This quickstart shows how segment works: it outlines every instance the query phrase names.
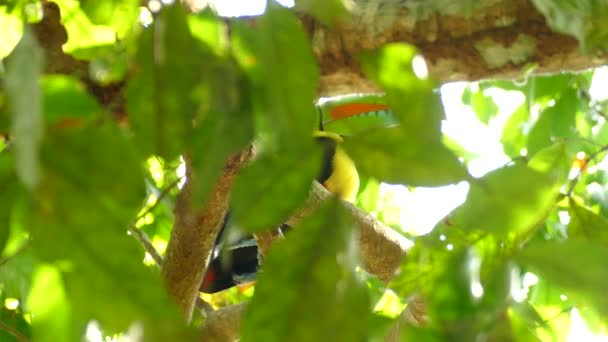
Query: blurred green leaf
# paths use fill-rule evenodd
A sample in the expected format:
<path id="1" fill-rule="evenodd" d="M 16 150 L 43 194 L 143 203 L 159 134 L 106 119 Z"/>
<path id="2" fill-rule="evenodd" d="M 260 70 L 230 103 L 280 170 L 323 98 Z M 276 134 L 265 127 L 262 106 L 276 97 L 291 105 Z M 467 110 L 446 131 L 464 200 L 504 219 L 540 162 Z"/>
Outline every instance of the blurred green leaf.
<path id="1" fill-rule="evenodd" d="M 578 203 L 574 200 L 569 200 L 570 208 L 569 213 L 570 217 L 570 221 L 568 225 L 568 236 L 571 238 L 576 238 L 587 239 L 590 241 L 608 246 L 608 219 L 594 212 L 590 209 Z"/>
<path id="2" fill-rule="evenodd" d="M 287 219 L 288 215 L 300 206 L 308 197 L 310 186 L 320 170 L 321 154 L 317 149 L 312 154 L 298 158 L 265 154 L 256 159 L 253 164 L 244 168 L 237 177 L 231 197 L 232 198 L 231 207 L 234 220 L 247 231 L 257 231 L 277 227 Z"/>
<path id="3" fill-rule="evenodd" d="M 480 121 L 486 125 L 488 125 L 490 119 L 496 116 L 498 112 L 498 108 L 493 99 L 493 98 L 485 94 L 482 89 L 477 88 L 475 92 L 469 85 L 463 93 L 462 98 L 462 102 L 466 105 L 470 106 L 477 116 Z"/>
<path id="4" fill-rule="evenodd" d="M 366 289 L 354 270 L 358 261 L 356 242 L 353 233 L 353 221 L 337 199 L 323 205 L 315 214 L 305 220 L 289 234 L 288 238 L 275 245 L 264 262 L 266 267 L 259 278 L 254 295 L 246 311 L 242 325 L 242 341 L 318 341 L 322 340 L 341 341 L 356 341 L 365 340 L 370 307 Z"/>
<path id="5" fill-rule="evenodd" d="M 532 156 L 541 149 L 554 143 L 559 139 L 563 140 L 574 137 L 576 134 L 575 118 L 581 104 L 578 98 L 576 89 L 569 88 L 558 98 L 553 106 L 545 109 L 533 127 L 529 134 L 527 146 L 528 152 L 528 156 Z"/>
<path id="6" fill-rule="evenodd" d="M 398 127 L 377 129 L 351 139 L 346 139 L 343 145 L 357 166 L 358 171 L 367 176 L 371 176 L 385 182 L 405 184 L 413 186 L 436 186 L 454 183 L 467 178 L 467 171 L 451 151 L 438 141 L 434 143 L 426 141 L 415 135 L 409 135 Z"/>
<path id="7" fill-rule="evenodd" d="M 69 298 L 59 270 L 55 267 L 43 264 L 37 267 L 32 284 L 33 284 L 26 304 L 29 310 L 34 313 L 36 318 L 32 323 L 33 336 L 36 341 L 46 342 L 67 341 L 80 340 L 86 321 L 78 320 L 74 320 Z"/>
<path id="8" fill-rule="evenodd" d="M 141 36 L 137 59 L 139 69 L 127 87 L 127 108 L 131 126 L 135 134 L 135 140 L 144 155 L 155 154 L 169 160 L 177 158 L 184 150 L 185 142 L 191 135 L 192 125 L 198 105 L 195 96 L 199 82 L 202 77 L 198 72 L 209 55 L 204 53 L 191 34 L 187 25 L 185 10 L 179 5 L 164 7 L 154 24 Z"/>
<path id="9" fill-rule="evenodd" d="M 294 8 L 296 10 L 309 13 L 323 23 L 331 27 L 339 19 L 348 18 L 348 10 L 347 6 L 350 2 L 343 0 L 296 0 Z"/>
<path id="10" fill-rule="evenodd" d="M 143 250 L 126 233 L 126 228 L 136 215 L 144 199 L 143 176 L 134 148 L 115 125 L 93 123 L 84 127 L 58 130 L 46 136 L 42 152 L 45 175 L 35 197 L 35 204 L 30 215 L 32 246 L 41 259 L 59 265 L 65 282 L 73 319 L 77 322 L 97 319 L 107 332 L 113 333 L 123 331 L 136 321 L 143 323 L 146 340 L 159 341 L 184 338 L 179 316 L 168 297 L 158 275 L 143 265 Z"/>
<path id="11" fill-rule="evenodd" d="M 558 193 L 555 180 L 549 175 L 535 171 L 523 165 L 516 164 L 498 169 L 487 174 L 472 184 L 465 203 L 456 209 L 449 217 L 450 224 L 468 231 L 481 230 L 492 232 L 500 236 L 525 234 L 546 216 L 554 204 Z"/>
<path id="12" fill-rule="evenodd" d="M 16 298 L 20 300 L 25 300 L 30 290 L 34 268 L 36 260 L 30 249 L 27 248 L 13 255 L 7 256 L 4 263 L 0 264 L 0 284 L 1 294 L 0 298 L 8 298 L 6 297 Z"/>
<path id="13" fill-rule="evenodd" d="M 96 56 L 96 48 L 103 46 L 107 46 L 115 43 L 117 31 L 113 27 L 101 25 L 95 25 L 85 13 L 80 6 L 80 1 L 76 0 L 56 0 L 55 3 L 59 6 L 63 25 L 67 33 L 67 42 L 61 46 L 63 51 L 80 59 L 89 60 Z M 112 19 L 115 23 L 121 23 L 123 19 L 120 16 Z M 107 3 L 107 1 L 98 1 L 101 3 Z M 102 7 L 105 4 L 97 4 Z"/>
<path id="14" fill-rule="evenodd" d="M 29 25 L 25 30 L 23 35 L 7 62 L 6 85 L 9 103 L 12 110 L 12 132 L 14 136 L 15 162 L 17 173 L 22 183 L 31 191 L 37 186 L 40 178 L 39 157 L 39 149 L 43 134 L 43 126 L 42 99 L 40 87 L 38 80 L 42 72 L 43 65 L 43 52 Z"/>
<path id="15" fill-rule="evenodd" d="M 218 56 L 222 56 L 226 54 L 228 50 L 228 29 L 225 23 L 212 12 L 211 9 L 207 9 L 195 15 L 188 15 L 188 24 L 194 38 L 199 40 Z"/>
<path id="16" fill-rule="evenodd" d="M 606 42 L 608 41 L 608 25 L 604 19 L 608 16 L 608 4 L 602 1 L 580 1 L 558 0 L 533 0 L 533 3 L 536 7 L 545 17 L 549 25 L 556 31 L 562 33 L 569 34 L 577 38 L 582 50 L 587 53 L 599 50 L 604 52 L 608 46 Z"/>
<path id="17" fill-rule="evenodd" d="M 530 113 L 525 105 L 523 104 L 514 110 L 514 111 L 510 116 L 503 129 L 500 141 L 503 146 L 503 150 L 505 154 L 512 158 L 520 156 L 523 148 L 526 146 L 527 138 L 527 134 L 525 134 L 527 123 L 530 117 Z"/>
<path id="18" fill-rule="evenodd" d="M 433 94 L 432 90 L 435 85 L 433 81 L 419 78 L 414 71 L 414 60 L 419 57 L 415 48 L 409 45 L 395 43 L 387 45 L 377 51 L 364 54 L 360 57 L 363 68 L 367 75 L 379 84 L 386 92 L 386 101 L 399 120 L 401 128 L 405 135 L 414 137 L 421 141 L 432 143 L 438 142 L 441 138 L 440 123 L 444 116 L 439 97 Z"/>
<path id="19" fill-rule="evenodd" d="M 292 152 L 299 157 L 303 153 L 308 153 L 312 148 L 313 142 L 310 138 L 313 130 L 317 127 L 318 117 L 313 104 L 318 80 L 319 73 L 308 38 L 301 25 L 293 12 L 274 2 L 270 2 L 265 13 L 257 23 L 257 33 L 259 37 L 259 43 L 258 48 L 261 66 L 264 73 L 265 98 L 267 106 L 268 123 L 272 128 L 272 132 L 277 138 L 277 148 Z"/>
<path id="20" fill-rule="evenodd" d="M 103 1 L 93 0 L 80 0 L 80 7 L 94 25 L 105 25 L 113 27 L 116 31 L 118 38 L 123 38 L 127 32 L 133 29 L 138 24 L 139 16 L 139 0 L 107 0 Z"/>
<path id="21" fill-rule="evenodd" d="M 50 75 L 42 78 L 44 118 L 47 124 L 56 124 L 67 127 L 71 125 L 85 124 L 87 119 L 98 117 L 103 113 L 103 110 L 93 97 L 87 91 L 84 84 L 72 77 L 63 75 Z"/>
<path id="22" fill-rule="evenodd" d="M 605 315 L 607 314 L 608 302 L 605 295 L 604 286 L 608 280 L 608 270 L 605 266 L 604 262 L 608 256 L 608 249 L 591 241 L 576 239 L 570 239 L 566 241 L 549 241 L 530 244 L 517 256 L 517 260 L 523 265 L 530 268 L 533 272 L 554 285 L 564 289 L 574 297 L 573 301 L 593 307 Z M 561 255 L 566 257 L 555 257 Z"/>

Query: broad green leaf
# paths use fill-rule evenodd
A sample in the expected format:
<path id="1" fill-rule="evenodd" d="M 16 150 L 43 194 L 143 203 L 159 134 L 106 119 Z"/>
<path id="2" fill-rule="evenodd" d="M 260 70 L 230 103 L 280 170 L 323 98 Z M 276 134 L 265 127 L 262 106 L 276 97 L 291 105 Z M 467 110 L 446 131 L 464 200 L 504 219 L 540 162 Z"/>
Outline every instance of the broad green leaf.
<path id="1" fill-rule="evenodd" d="M 568 291 L 568 295 L 572 295 L 575 302 L 592 306 L 597 310 L 605 315 L 608 313 L 608 300 L 605 295 L 605 285 L 608 280 L 608 270 L 605 266 L 605 261 L 608 257 L 608 249 L 591 241 L 576 239 L 570 239 L 566 241 L 550 241 L 534 243 L 526 247 L 516 259 L 523 265 L 530 268 L 536 274 L 552 284 Z"/>
<path id="2" fill-rule="evenodd" d="M 574 156 L 569 150 L 565 143 L 556 143 L 537 152 L 532 159 L 528 162 L 528 166 L 533 170 L 550 176 L 556 187 L 558 187 L 565 183 L 568 179 L 568 177 Z"/>
<path id="3" fill-rule="evenodd" d="M 367 75 L 379 84 L 386 92 L 386 102 L 394 112 L 400 123 L 400 126 L 405 135 L 417 137 L 419 140 L 431 143 L 439 142 L 441 136 L 440 123 L 444 116 L 439 97 L 432 93 L 434 84 L 431 80 L 418 77 L 415 72 L 414 63 L 419 64 L 423 63 L 414 47 L 403 44 L 390 44 L 373 53 L 364 54 L 361 58 L 363 68 Z"/>
<path id="4" fill-rule="evenodd" d="M 590 53 L 597 50 L 603 51 L 608 47 L 607 43 L 608 33 L 608 23 L 604 20 L 608 15 L 608 4 L 603 1 L 594 0 L 590 1 L 548 0 L 533 0 L 532 2 L 536 7 L 545 17 L 549 26 L 558 32 L 572 35 L 577 38 L 582 50 L 587 53 Z"/>
<path id="5" fill-rule="evenodd" d="M 498 169 L 487 174 L 483 177 L 472 183 L 465 203 L 456 209 L 449 217 L 450 224 L 468 231 L 483 230 L 503 236 L 512 234 L 516 236 L 527 233 L 548 214 L 555 202 L 558 191 L 555 180 L 551 175 L 536 171 L 524 165 L 517 164 Z"/>
<path id="6" fill-rule="evenodd" d="M 560 139 L 565 139 L 573 137 L 576 133 L 575 118 L 580 105 L 577 95 L 576 89 L 570 88 L 565 91 L 556 101 L 555 105 L 544 110 L 532 129 L 529 133 L 527 147 L 529 156 L 532 156 L 541 149 L 550 145 Z"/>
<path id="7" fill-rule="evenodd" d="M 78 58 L 89 60 L 96 56 L 95 49 L 116 43 L 116 31 L 113 27 L 93 24 L 80 7 L 80 2 L 76 0 L 56 0 L 55 3 L 59 6 L 61 14 L 61 22 L 66 29 L 68 38 L 66 43 L 62 45 L 63 51 Z M 115 19 L 120 21 L 120 18 Z"/>
<path id="8" fill-rule="evenodd" d="M 596 243 L 608 246 L 608 219 L 594 212 L 590 209 L 571 199 L 569 212 L 570 216 L 570 221 L 568 225 L 568 236 L 571 238 L 587 239 Z"/>
<path id="9" fill-rule="evenodd" d="M 237 177 L 231 197 L 232 198 L 231 207 L 235 222 L 248 231 L 257 231 L 277 227 L 287 219 L 289 214 L 299 207 L 308 197 L 311 183 L 319 173 L 321 161 L 321 151 L 313 150 L 314 152 L 309 155 L 298 158 L 267 154 L 261 156 L 251 165 L 244 168 Z"/>
<path id="10" fill-rule="evenodd" d="M 69 127 L 73 125 L 84 125 L 88 119 L 99 117 L 103 112 L 103 110 L 92 96 L 87 91 L 84 84 L 72 77 L 63 75 L 49 75 L 42 78 L 44 118 L 47 124 L 53 125 L 57 124 L 60 127 Z"/>
<path id="11" fill-rule="evenodd" d="M 14 136 L 15 162 L 17 173 L 22 183 L 31 191 L 38 185 L 40 177 L 39 162 L 39 154 L 40 144 L 43 134 L 43 126 L 42 99 L 39 80 L 43 67 L 43 53 L 31 28 L 26 27 L 22 38 L 11 55 L 7 64 L 6 85 L 9 103 L 12 110 L 12 132 Z"/>
<path id="12" fill-rule="evenodd" d="M 213 13 L 210 9 L 207 9 L 196 15 L 189 15 L 187 19 L 189 27 L 194 37 L 202 42 L 217 55 L 221 56 L 225 55 L 228 50 L 228 29 L 225 23 Z"/>
<path id="13" fill-rule="evenodd" d="M 42 264 L 37 267 L 32 283 L 33 284 L 26 304 L 28 309 L 36 318 L 32 320 L 34 341 L 48 342 L 81 340 L 84 332 L 84 322 L 80 320 L 79 324 L 75 322 L 72 311 L 68 292 L 62 280 L 60 272 L 57 268 L 46 264 Z"/>
<path id="14" fill-rule="evenodd" d="M 175 5 L 164 8 L 152 26 L 142 34 L 137 55 L 138 71 L 127 88 L 127 110 L 137 144 L 144 155 L 155 154 L 171 161 L 184 152 L 184 145 L 191 133 L 191 127 L 198 107 L 195 95 L 199 81 L 203 77 L 199 73 L 202 64 L 209 59 L 209 55 L 203 53 L 197 42 L 191 35 L 186 20 L 186 13 L 181 6 Z"/>
<path id="15" fill-rule="evenodd" d="M 499 109 L 492 98 L 484 93 L 482 89 L 477 88 L 475 92 L 470 86 L 465 89 L 462 96 L 462 100 L 464 104 L 470 106 L 477 116 L 479 120 L 483 123 L 487 125 L 491 119 L 497 115 Z"/>
<path id="16" fill-rule="evenodd" d="M 80 0 L 80 7 L 90 20 L 92 24 L 110 26 L 115 29 L 118 38 L 124 38 L 125 34 L 138 25 L 139 13 L 139 0 L 107 0 L 103 1 L 93 0 Z"/>
<path id="17" fill-rule="evenodd" d="M 210 108 L 202 115 L 203 119 L 194 130 L 191 145 L 192 166 L 194 175 L 199 182 L 195 183 L 195 190 L 193 199 L 196 204 L 205 201 L 223 171 L 226 162 L 229 157 L 247 146 L 253 139 L 253 116 L 251 100 L 247 87 L 249 84 L 234 64 L 218 60 L 219 65 L 209 77 L 215 77 L 207 81 L 211 93 L 209 97 Z"/>
<path id="18" fill-rule="evenodd" d="M 296 153 L 307 153 L 312 149 L 313 141 L 310 137 L 313 130 L 317 127 L 318 117 L 313 104 L 319 76 L 319 72 L 311 49 L 309 40 L 294 13 L 290 10 L 271 1 L 265 13 L 257 22 L 257 32 L 259 36 L 259 48 L 260 63 L 264 73 L 265 98 L 267 106 L 268 123 L 272 129 L 273 134 L 278 138 L 278 148 Z"/>
<path id="19" fill-rule="evenodd" d="M 365 134 L 350 138 L 345 140 L 344 147 L 355 163 L 359 172 L 367 176 L 371 176 L 385 182 L 405 184 L 413 186 L 436 186 L 454 183 L 467 178 L 467 171 L 451 151 L 439 142 L 429 142 L 416 135 L 409 135 L 399 127 L 372 130 Z"/>
<path id="20" fill-rule="evenodd" d="M 360 280 L 355 270 L 358 260 L 353 221 L 337 199 L 325 204 L 314 214 L 305 220 L 289 234 L 286 240 L 275 245 L 264 262 L 264 271 L 260 274 L 253 297 L 246 311 L 241 329 L 243 341 L 357 341 L 366 340 L 366 331 L 370 307 L 365 286 Z"/>
<path id="21" fill-rule="evenodd" d="M 349 7 L 350 2 L 345 0 L 296 0 L 294 8 L 296 10 L 309 13 L 323 23 L 331 27 L 339 19 L 348 18 Z"/>
<path id="22" fill-rule="evenodd" d="M 34 270 L 36 259 L 32 253 L 31 249 L 26 247 L 26 249 L 15 254 L 6 256 L 6 262 L 0 265 L 0 298 L 10 297 L 19 299 L 21 301 L 26 299 L 32 283 L 32 277 Z"/>
<path id="23" fill-rule="evenodd" d="M 525 105 L 523 104 L 516 108 L 507 121 L 503 129 L 500 141 L 503 146 L 504 153 L 512 158 L 520 156 L 523 148 L 526 146 L 527 138 L 525 132 L 527 123 L 530 117 L 530 113 Z"/>
<path id="24" fill-rule="evenodd" d="M 123 331 L 136 321 L 143 323 L 145 340 L 158 341 L 184 338 L 177 311 L 169 299 L 157 273 L 143 265 L 144 250 L 126 233 L 126 228 L 137 214 L 144 198 L 143 175 L 134 147 L 127 141 L 120 130 L 110 123 L 93 123 L 83 127 L 57 130 L 46 136 L 42 152 L 45 175 L 36 194 L 30 218 L 32 245 L 37 255 L 45 261 L 58 264 L 64 278 L 74 321 L 87 321 L 95 318 L 108 333 Z"/>
<path id="25" fill-rule="evenodd" d="M 23 24 L 18 12 L 19 11 L 9 11 L 7 5 L 0 5 L 0 27 L 4 28 L 0 32 L 0 40 L 3 44 L 0 44 L 0 59 L 4 58 L 11 52 L 21 39 L 23 30 Z"/>

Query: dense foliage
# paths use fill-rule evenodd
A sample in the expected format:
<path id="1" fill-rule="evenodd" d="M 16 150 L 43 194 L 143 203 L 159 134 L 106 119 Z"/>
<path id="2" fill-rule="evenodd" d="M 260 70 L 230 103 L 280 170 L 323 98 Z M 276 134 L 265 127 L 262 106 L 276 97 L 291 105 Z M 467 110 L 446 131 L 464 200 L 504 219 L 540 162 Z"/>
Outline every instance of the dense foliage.
<path id="1" fill-rule="evenodd" d="M 200 205 L 205 204 L 229 157 L 256 140 L 261 154 L 238 175 L 230 198 L 235 221 L 246 230 L 258 231 L 281 224 L 305 200 L 318 166 L 319 152 L 310 135 L 319 120 L 314 106 L 319 73 L 310 43 L 293 10 L 271 3 L 253 26 L 246 20 L 220 18 L 209 9 L 193 15 L 170 1 L 114 1 L 56 0 L 68 40 L 40 42 L 39 24 L 46 1 L 0 1 L 0 159 L 0 341 L 76 341 L 95 325 L 106 335 L 143 333 L 146 341 L 191 340 L 205 317 L 199 314 L 188 328 L 166 291 L 148 245 L 142 246 L 147 237 L 162 255 L 174 221 L 175 198 L 183 181 L 183 155 L 190 156 L 192 174 L 199 180 L 192 199 Z M 499 109 L 489 94 L 498 89 L 519 94 L 526 99 L 505 121 L 500 142 L 511 162 L 478 178 L 470 176 L 466 165 L 477 157 L 442 134 L 443 111 L 438 84 L 413 67 L 418 58 L 414 47 L 394 43 L 358 57 L 366 75 L 380 86 L 400 125 L 366 130 L 347 138 L 343 145 L 355 161 L 364 181 L 355 205 L 384 221 L 390 202 L 379 194 L 380 181 L 414 187 L 469 183 L 467 199 L 425 236 L 413 236 L 396 222 L 386 222 L 416 242 L 395 277 L 387 285 L 358 268 L 352 219 L 336 201 L 325 203 L 269 255 L 256 287 L 240 287 L 203 299 L 216 308 L 249 300 L 241 328 L 244 341 L 354 341 L 382 339 L 412 294 L 424 297 L 430 324 L 420 327 L 406 326 L 401 337 L 413 341 L 534 340 L 565 340 L 574 307 L 596 333 L 604 331 L 608 308 L 604 287 L 608 280 L 608 173 L 603 162 L 608 146 L 607 103 L 590 96 L 589 90 L 595 71 L 470 84 L 461 97 L 485 125 L 496 121 Z M 533 0 L 555 29 L 576 36 L 588 52 L 605 48 L 606 29 L 600 21 L 608 6 L 596 1 Z M 341 1 L 299 1 L 300 8 L 328 24 L 348 13 Z M 43 52 L 51 45 L 60 44 L 78 68 L 58 75 Z M 100 91 L 116 88 L 122 90 L 112 98 L 99 97 Z M 474 2 L 462 1 L 469 10 Z M 423 11 L 423 2 L 412 2 Z"/>

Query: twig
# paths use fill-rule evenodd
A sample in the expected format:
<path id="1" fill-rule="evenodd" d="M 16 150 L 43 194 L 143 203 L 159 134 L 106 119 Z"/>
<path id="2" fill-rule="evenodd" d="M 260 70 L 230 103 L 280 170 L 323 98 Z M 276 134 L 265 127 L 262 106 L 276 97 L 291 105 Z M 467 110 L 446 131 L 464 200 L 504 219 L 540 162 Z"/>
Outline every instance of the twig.
<path id="1" fill-rule="evenodd" d="M 157 266 L 161 267 L 163 263 L 163 258 L 160 254 L 156 249 L 145 232 L 135 226 L 136 222 L 143 218 L 148 214 L 155 210 L 162 200 L 174 187 L 178 185 L 182 178 L 183 177 L 179 177 L 169 184 L 158 196 L 155 202 L 136 218 L 133 224 L 129 227 L 129 231 L 140 243 L 143 247 L 146 252 L 150 255 L 157 265 Z"/>
<path id="2" fill-rule="evenodd" d="M 11 335 L 14 336 L 17 341 L 24 342 L 30 342 L 30 339 L 28 338 L 12 327 L 8 325 L 1 321 L 0 322 L 0 329 L 5 331 Z"/>

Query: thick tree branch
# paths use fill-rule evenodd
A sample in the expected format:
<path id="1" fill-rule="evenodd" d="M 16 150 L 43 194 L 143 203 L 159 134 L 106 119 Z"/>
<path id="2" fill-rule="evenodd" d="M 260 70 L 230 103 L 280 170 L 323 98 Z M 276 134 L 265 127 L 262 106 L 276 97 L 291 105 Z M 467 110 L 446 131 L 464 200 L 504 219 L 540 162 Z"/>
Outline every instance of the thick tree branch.
<path id="1" fill-rule="evenodd" d="M 225 167 L 223 174 L 217 182 L 204 207 L 200 208 L 191 202 L 192 193 L 198 181 L 189 171 L 187 175 L 187 180 L 185 184 L 177 198 L 175 210 L 175 221 L 167 249 L 164 263 L 161 272 L 170 294 L 177 303 L 185 318 L 190 321 L 194 305 L 199 292 L 199 287 L 203 277 L 215 239 L 219 231 L 228 207 L 230 189 L 237 171 L 251 158 L 253 151 L 251 146 L 229 159 Z"/>
<path id="2" fill-rule="evenodd" d="M 377 86 L 365 78 L 357 61 L 357 57 L 362 51 L 379 48 L 387 43 L 396 42 L 410 43 L 418 48 L 426 60 L 431 76 L 445 82 L 466 80 L 470 81 L 488 78 L 521 78 L 524 67 L 535 64 L 534 73 L 553 73 L 568 70 L 574 71 L 607 64 L 608 58 L 607 54 L 583 55 L 575 38 L 554 32 L 529 0 L 482 0 L 475 2 L 472 14 L 465 8 L 458 8 L 458 3 L 432 12 L 427 9 L 433 6 L 431 1 L 418 5 L 408 1 L 378 1 L 356 0 L 356 8 L 350 22 L 340 22 L 335 29 L 329 29 L 317 21 L 305 16 L 302 20 L 312 40 L 313 46 L 322 74 L 319 94 L 325 96 L 361 92 L 378 92 Z M 420 13 L 420 8 L 426 8 L 427 13 Z"/>

